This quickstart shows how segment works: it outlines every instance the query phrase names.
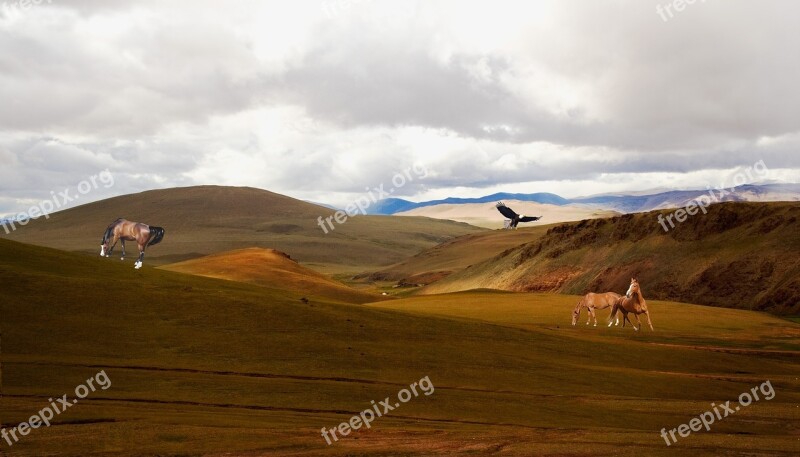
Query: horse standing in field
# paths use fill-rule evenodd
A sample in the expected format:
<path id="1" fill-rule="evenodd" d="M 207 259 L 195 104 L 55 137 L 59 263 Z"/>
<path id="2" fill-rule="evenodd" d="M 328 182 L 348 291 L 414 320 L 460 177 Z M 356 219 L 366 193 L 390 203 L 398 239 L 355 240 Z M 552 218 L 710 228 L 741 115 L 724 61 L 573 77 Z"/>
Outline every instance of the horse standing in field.
<path id="1" fill-rule="evenodd" d="M 135 264 L 135 269 L 139 269 L 142 265 L 146 247 L 157 244 L 164 238 L 165 230 L 161 227 L 157 227 L 129 221 L 122 218 L 119 218 L 108 226 L 103 236 L 101 246 L 100 256 L 110 257 L 111 254 L 118 241 L 121 241 L 122 247 L 122 253 L 121 260 L 125 259 L 125 241 L 137 241 L 140 256 Z"/>
<path id="2" fill-rule="evenodd" d="M 572 314 L 572 325 L 575 326 L 580 316 L 582 308 L 587 308 L 588 319 L 586 325 L 589 325 L 593 317 L 594 319 L 594 326 L 597 326 L 597 320 L 595 310 L 613 307 L 614 303 L 622 296 L 613 292 L 600 293 L 602 294 L 592 293 L 588 293 L 579 301 Z M 619 317 L 617 317 L 616 324 L 619 325 Z"/>
<path id="3" fill-rule="evenodd" d="M 651 331 L 654 330 L 646 303 L 637 280 L 632 278 L 629 288 L 625 296 L 618 299 L 613 306 L 610 318 L 612 321 L 618 311 L 623 312 L 623 328 L 626 320 L 632 324 L 637 332 L 641 327 L 641 323 L 638 317 L 639 314 L 645 314 Z M 637 320 L 638 328 L 632 323 L 628 317 L 628 313 L 633 313 Z M 610 327 L 613 323 L 610 321 L 608 325 Z"/>

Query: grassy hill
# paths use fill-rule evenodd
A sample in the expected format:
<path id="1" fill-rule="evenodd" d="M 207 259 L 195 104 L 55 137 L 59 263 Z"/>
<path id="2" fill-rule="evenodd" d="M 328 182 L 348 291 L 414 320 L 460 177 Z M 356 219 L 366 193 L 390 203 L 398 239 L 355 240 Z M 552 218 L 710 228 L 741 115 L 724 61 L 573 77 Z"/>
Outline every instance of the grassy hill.
<path id="1" fill-rule="evenodd" d="M 475 264 L 491 259 L 499 253 L 537 239 L 545 234 L 548 226 L 536 226 L 513 230 L 500 230 L 488 231 L 462 236 L 445 242 L 417 254 L 396 264 L 375 272 L 358 275 L 356 279 L 366 279 L 376 281 L 394 281 L 408 283 L 423 283 L 427 284 L 429 280 L 437 280 Z"/>
<path id="2" fill-rule="evenodd" d="M 668 211 L 622 216 L 609 219 L 589 220 L 552 227 L 542 236 L 454 274 L 425 288 L 422 293 L 439 293 L 480 288 L 581 294 L 591 291 L 625 291 L 632 276 L 639 278 L 646 298 L 682 301 L 724 307 L 765 310 L 783 314 L 800 314 L 800 203 L 725 203 L 709 207 L 707 215 L 697 214 L 666 233 L 658 221 L 658 214 L 669 215 Z"/>
<path id="3" fill-rule="evenodd" d="M 273 288 L 292 291 L 312 298 L 316 297 L 349 303 L 364 303 L 379 300 L 380 296 L 356 290 L 315 271 L 300 265 L 286 254 L 276 250 L 257 248 L 250 248 L 240 250 L 225 252 L 160 267 L 161 269 L 183 273 L 255 284 Z"/>
<path id="4" fill-rule="evenodd" d="M 165 227 L 166 236 L 163 242 L 149 250 L 145 262 L 156 265 L 176 262 L 214 253 L 250 247 L 274 248 L 287 253 L 300 262 L 331 271 L 362 271 L 366 267 L 386 266 L 454 237 L 482 230 L 462 223 L 422 218 L 398 218 L 387 216 L 359 216 L 351 218 L 326 235 L 318 225 L 318 218 L 332 216 L 333 210 L 260 189 L 211 186 L 200 186 L 150 191 L 116 197 L 52 214 L 49 220 L 41 218 L 19 228 L 5 237 L 13 240 L 73 251 L 99 254 L 100 241 L 106 226 L 119 217 Z"/>
<path id="5" fill-rule="evenodd" d="M 53 420 L 52 427 L 33 430 L 12 447 L 0 441 L 0 451 L 9 456 L 74 455 L 175 455 L 432 456 L 483 455 L 668 456 L 678 451 L 683 455 L 795 455 L 800 427 L 796 406 L 800 401 L 800 325 L 760 313 L 653 302 L 655 332 L 635 334 L 629 329 L 569 327 L 569 312 L 577 296 L 473 292 L 379 303 L 369 306 L 338 304 L 319 299 L 304 304 L 295 292 L 147 268 L 137 271 L 117 261 L 0 240 L 0 279 L 5 299 L 0 302 L 2 381 L 0 423 L 11 428 L 104 369 L 112 387 L 95 392 Z M 710 403 L 729 400 L 769 379 L 777 393 L 773 400 L 760 402 L 668 448 L 659 434 L 662 427 L 676 427 L 710 408 Z M 333 427 L 427 375 L 436 389 L 431 396 L 422 395 L 329 447 L 319 433 L 322 427 Z"/>

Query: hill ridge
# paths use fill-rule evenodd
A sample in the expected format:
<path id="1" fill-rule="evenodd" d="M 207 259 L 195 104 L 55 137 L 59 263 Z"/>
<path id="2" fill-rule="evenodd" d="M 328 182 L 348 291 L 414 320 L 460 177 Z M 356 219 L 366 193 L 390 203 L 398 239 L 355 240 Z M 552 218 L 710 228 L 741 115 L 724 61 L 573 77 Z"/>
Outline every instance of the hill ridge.
<path id="1" fill-rule="evenodd" d="M 159 267 L 160 269 L 194 275 L 254 284 L 275 289 L 283 289 L 310 296 L 320 296 L 330 300 L 360 304 L 382 300 L 382 296 L 357 290 L 329 278 L 323 274 L 301 265 L 288 254 L 272 248 L 249 247 L 215 254 Z"/>
<path id="2" fill-rule="evenodd" d="M 144 264 L 166 264 L 239 248 L 254 247 L 275 248 L 288 253 L 301 263 L 318 265 L 331 270 L 356 270 L 395 263 L 434 245 L 460 235 L 478 232 L 482 229 L 461 223 L 424 218 L 388 218 L 380 216 L 355 216 L 326 233 L 319 228 L 318 219 L 332 214 L 333 210 L 269 191 L 250 187 L 208 186 L 191 186 L 182 188 L 159 189 L 118 196 L 53 213 L 48 219 L 40 218 L 6 235 L 0 231 L 0 236 L 22 242 L 81 252 L 91 253 L 98 249 L 103 230 L 112 221 L 121 216 L 131 220 L 165 227 L 166 235 L 163 242 L 147 251 Z"/>
<path id="3" fill-rule="evenodd" d="M 710 206 L 707 215 L 696 215 L 665 234 L 658 222 L 658 215 L 668 216 L 669 210 L 556 225 L 536 240 L 502 251 L 492 258 L 455 273 L 424 288 L 421 293 L 438 293 L 479 288 L 581 294 L 591 291 L 625 291 L 630 277 L 638 276 L 646 297 L 726 307 L 759 309 L 781 314 L 800 313 L 800 233 L 799 229 L 800 203 L 724 203 Z"/>

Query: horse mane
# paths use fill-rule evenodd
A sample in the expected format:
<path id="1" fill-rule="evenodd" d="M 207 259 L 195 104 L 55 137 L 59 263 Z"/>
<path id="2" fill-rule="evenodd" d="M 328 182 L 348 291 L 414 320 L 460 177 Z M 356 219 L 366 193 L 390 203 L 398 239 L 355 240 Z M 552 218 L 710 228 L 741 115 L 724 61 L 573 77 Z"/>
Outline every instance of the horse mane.
<path id="1" fill-rule="evenodd" d="M 109 225 L 104 233 L 102 240 L 102 244 L 106 244 L 105 243 L 113 233 L 114 228 L 122 221 L 125 219 L 121 217 L 117 219 Z"/>

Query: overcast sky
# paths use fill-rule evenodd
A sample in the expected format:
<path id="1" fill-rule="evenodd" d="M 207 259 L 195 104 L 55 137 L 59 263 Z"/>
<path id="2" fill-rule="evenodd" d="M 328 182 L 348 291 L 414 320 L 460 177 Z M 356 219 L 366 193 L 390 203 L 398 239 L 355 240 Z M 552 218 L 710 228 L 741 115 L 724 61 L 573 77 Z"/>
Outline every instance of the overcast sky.
<path id="1" fill-rule="evenodd" d="M 799 1 L 699 0 L 678 12 L 668 0 L 522 0 L 518 1 L 410 0 L 205 1 L 201 0 L 40 0 L 36 6 L 25 1 L 0 0 L 0 73 L 0 214 L 20 211 L 108 168 L 115 184 L 88 192 L 83 201 L 156 188 L 202 184 L 255 186 L 307 200 L 343 204 L 372 187 L 390 183 L 394 174 L 416 164 L 429 174 L 394 191 L 395 196 L 417 200 L 454 196 L 479 196 L 494 192 L 553 192 L 567 197 L 614 191 L 727 185 L 734 172 L 762 160 L 770 170 L 769 179 L 797 182 L 800 169 L 800 64 Z"/>

